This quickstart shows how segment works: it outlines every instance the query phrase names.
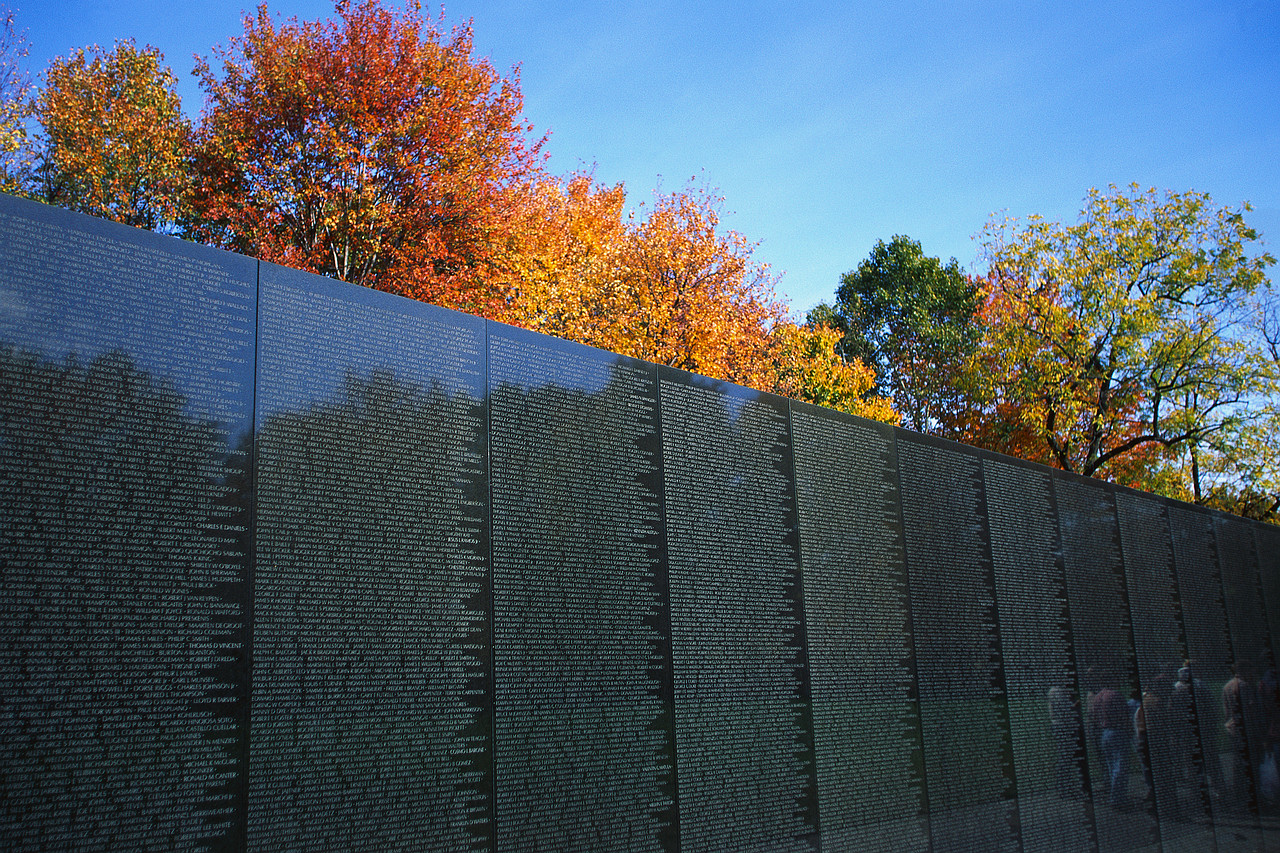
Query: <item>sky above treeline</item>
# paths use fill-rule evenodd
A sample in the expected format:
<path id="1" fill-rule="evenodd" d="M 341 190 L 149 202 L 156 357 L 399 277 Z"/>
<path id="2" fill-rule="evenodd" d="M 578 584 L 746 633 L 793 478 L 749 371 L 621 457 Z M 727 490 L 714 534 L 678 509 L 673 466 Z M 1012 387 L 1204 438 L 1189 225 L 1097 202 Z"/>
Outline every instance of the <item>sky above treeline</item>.
<path id="1" fill-rule="evenodd" d="M 473 20 L 476 51 L 505 75 L 519 64 L 526 116 L 540 133 L 549 131 L 550 170 L 559 174 L 590 168 L 602 183 L 625 182 L 632 205 L 695 179 L 719 189 L 725 199 L 727 225 L 760 244 L 755 256 L 781 275 L 777 287 L 798 314 L 833 295 L 841 275 L 867 256 L 877 240 L 903 233 L 921 242 L 925 252 L 982 272 L 977 235 L 992 215 L 1074 222 L 1088 188 L 1113 184 L 1208 192 L 1219 205 L 1254 204 L 1247 221 L 1260 230 L 1271 253 L 1280 255 L 1280 3 L 1223 0 L 1139 2 L 786 2 L 559 2 L 555 0 L 451 0 L 443 7 L 447 24 Z M 192 60 L 243 31 L 242 14 L 257 6 L 232 0 L 11 0 L 18 28 L 27 32 L 32 76 L 70 49 L 129 37 L 160 49 L 177 75 L 185 111 L 194 118 L 204 103 Z M 306 21 L 332 16 L 327 0 L 274 0 L 269 10 Z"/>

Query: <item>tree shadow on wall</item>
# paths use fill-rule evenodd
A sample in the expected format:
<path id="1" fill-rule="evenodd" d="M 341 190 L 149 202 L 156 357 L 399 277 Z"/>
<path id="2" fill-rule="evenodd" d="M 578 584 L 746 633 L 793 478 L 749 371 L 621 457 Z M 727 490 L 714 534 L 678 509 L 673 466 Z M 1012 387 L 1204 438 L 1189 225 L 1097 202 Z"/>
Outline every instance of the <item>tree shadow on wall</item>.
<path id="1" fill-rule="evenodd" d="M 329 846 L 407 845 L 429 836 L 445 847 L 463 849 L 481 832 L 489 782 L 485 685 L 488 669 L 483 403 L 466 394 L 400 381 L 389 368 L 362 375 L 350 371 L 338 393 L 309 405 L 267 416 L 257 436 L 253 739 L 250 799 L 251 842 L 271 843 L 323 838 Z"/>
<path id="2" fill-rule="evenodd" d="M 241 742 L 236 736 L 213 738 L 236 725 L 248 667 L 240 651 L 244 637 L 246 528 L 243 507 L 247 455 L 229 454 L 220 425 L 184 415 L 186 400 L 172 385 L 138 369 L 132 356 L 117 349 L 87 361 L 71 355 L 59 362 L 7 345 L 0 347 L 0 573 L 0 681 L 3 767 L 4 844 L 61 844 L 69 837 L 89 846 L 124 847 L 177 843 L 178 834 L 191 829 L 215 846 L 231 832 L 230 794 Z"/>

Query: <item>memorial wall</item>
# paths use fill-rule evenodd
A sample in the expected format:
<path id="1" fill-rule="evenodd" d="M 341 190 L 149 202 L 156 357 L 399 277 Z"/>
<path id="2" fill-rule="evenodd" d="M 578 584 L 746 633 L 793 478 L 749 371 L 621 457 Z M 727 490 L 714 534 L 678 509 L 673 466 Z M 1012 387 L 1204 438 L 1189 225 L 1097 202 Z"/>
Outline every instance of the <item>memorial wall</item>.
<path id="1" fill-rule="evenodd" d="M 1280 635 L 1280 530 L 388 295 L 16 199 L 0 197 L 0 849 L 588 851 L 1280 851 L 1280 708 L 1273 643 Z"/>

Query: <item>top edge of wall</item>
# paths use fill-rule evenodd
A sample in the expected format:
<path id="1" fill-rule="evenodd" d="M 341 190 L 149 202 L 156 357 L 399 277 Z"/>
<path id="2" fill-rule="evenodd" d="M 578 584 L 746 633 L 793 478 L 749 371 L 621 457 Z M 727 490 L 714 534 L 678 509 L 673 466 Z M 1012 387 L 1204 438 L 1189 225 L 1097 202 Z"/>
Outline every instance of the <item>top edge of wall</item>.
<path id="1" fill-rule="evenodd" d="M 726 393 L 738 398 L 783 401 L 790 407 L 807 410 L 866 426 L 883 433 L 891 429 L 895 441 L 903 439 L 947 448 L 1028 469 L 1041 471 L 1051 476 L 1091 484 L 1116 493 L 1126 493 L 1216 517 L 1246 522 L 1263 530 L 1275 525 L 1111 482 L 1055 468 L 1036 462 L 846 413 L 836 409 L 802 401 L 666 365 L 662 365 L 563 338 L 384 291 L 380 291 L 200 243 L 0 192 L 0 215 L 9 214 L 45 224 L 101 234 L 115 239 L 177 251 L 186 256 L 215 256 L 225 263 L 256 263 L 263 278 L 292 278 L 354 302 L 369 304 L 381 301 L 414 312 L 424 309 L 440 317 L 454 316 L 469 326 L 481 321 L 489 332 L 547 342 L 563 353 L 578 353 L 588 357 L 651 366 L 675 380 Z"/>

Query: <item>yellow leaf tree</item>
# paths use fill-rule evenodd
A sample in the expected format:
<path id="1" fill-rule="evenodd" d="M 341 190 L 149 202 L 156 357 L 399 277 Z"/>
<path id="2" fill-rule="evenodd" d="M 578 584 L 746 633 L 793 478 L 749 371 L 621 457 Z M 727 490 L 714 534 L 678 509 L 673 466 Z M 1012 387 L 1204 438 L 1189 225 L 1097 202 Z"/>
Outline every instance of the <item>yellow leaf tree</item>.
<path id="1" fill-rule="evenodd" d="M 36 165 L 34 194 L 49 203 L 149 229 L 171 229 L 182 216 L 189 173 L 186 153 L 191 127 L 182 115 L 173 74 L 155 47 L 137 48 L 132 41 L 119 41 L 111 52 L 94 47 L 74 51 L 69 57 L 55 59 L 46 71 L 44 84 L 35 101 L 34 112 L 42 130 Z"/>
<path id="2" fill-rule="evenodd" d="M 902 420 L 891 399 L 874 393 L 877 383 L 876 371 L 858 359 L 845 360 L 837 350 L 843 335 L 837 329 L 818 323 L 799 325 L 784 321 L 776 325 L 773 331 L 774 346 L 775 390 L 779 394 L 874 420 L 897 424 Z"/>
<path id="3" fill-rule="evenodd" d="M 982 442 L 1001 450 L 1000 435 L 1016 435 L 1037 445 L 1047 462 L 1068 471 L 1142 485 L 1154 468 L 1222 440 L 1258 417 L 1260 403 L 1273 400 L 1274 371 L 1250 323 L 1259 301 L 1272 298 L 1265 270 L 1274 260 L 1255 245 L 1259 235 L 1243 221 L 1249 208 L 1218 208 L 1205 193 L 1161 193 L 1132 186 L 1091 191 L 1077 224 L 1068 226 L 1042 221 L 991 223 L 983 236 L 991 269 L 987 278 L 987 336 L 979 362 L 989 390 L 976 420 L 988 422 Z"/>
<path id="4" fill-rule="evenodd" d="M 800 326 L 788 320 L 767 267 L 753 260 L 754 245 L 737 233 L 720 227 L 721 198 L 712 190 L 692 187 L 656 197 L 652 209 L 623 216 L 626 199 L 623 186 L 600 186 L 581 173 L 563 182 L 548 179 L 525 186 L 520 194 L 521 223 L 507 259 L 506 311 L 499 319 L 556 336 L 895 424 L 899 419 L 889 400 L 874 394 L 875 372 L 856 359 L 847 360 L 836 351 L 840 333 L 819 323 Z"/>

